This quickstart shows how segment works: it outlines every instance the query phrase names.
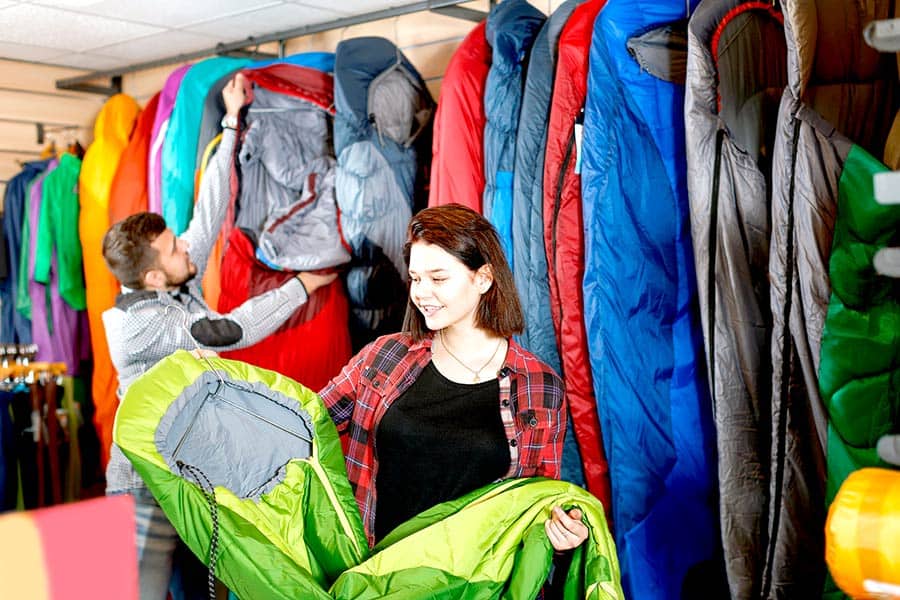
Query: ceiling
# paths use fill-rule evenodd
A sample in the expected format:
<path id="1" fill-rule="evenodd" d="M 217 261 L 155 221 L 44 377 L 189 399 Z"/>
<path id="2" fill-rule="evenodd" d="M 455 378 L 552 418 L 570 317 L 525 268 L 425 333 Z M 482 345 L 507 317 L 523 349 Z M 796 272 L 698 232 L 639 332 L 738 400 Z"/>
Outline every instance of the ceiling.
<path id="1" fill-rule="evenodd" d="M 0 0 L 0 58 L 65 66 L 94 71 L 118 69 L 131 65 L 213 48 L 218 44 L 238 42 L 250 36 L 260 36 L 414 3 L 400 0 L 352 0 L 340 2 L 333 0 L 40 0 L 29 1 Z"/>

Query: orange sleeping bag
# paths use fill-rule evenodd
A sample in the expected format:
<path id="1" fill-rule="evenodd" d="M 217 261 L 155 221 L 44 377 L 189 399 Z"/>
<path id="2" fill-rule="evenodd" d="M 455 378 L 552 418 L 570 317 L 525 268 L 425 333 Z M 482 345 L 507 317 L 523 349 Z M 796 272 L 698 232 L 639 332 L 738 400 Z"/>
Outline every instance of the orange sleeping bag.
<path id="1" fill-rule="evenodd" d="M 156 93 L 148 102 L 135 123 L 134 130 L 127 146 L 122 153 L 110 188 L 109 217 L 110 224 L 114 224 L 133 214 L 148 211 L 148 162 L 152 130 L 160 94 Z"/>
<path id="2" fill-rule="evenodd" d="M 85 277 L 86 297 L 94 368 L 92 382 L 92 397 L 95 408 L 94 420 L 101 446 L 101 460 L 104 466 L 108 460 L 112 436 L 112 426 L 118 403 L 116 395 L 117 375 L 111 361 L 101 315 L 107 309 L 113 306 L 120 285 L 108 269 L 102 257 L 102 239 L 110 225 L 110 189 L 122 154 L 126 146 L 140 110 L 134 99 L 124 94 L 118 94 L 111 97 L 104 105 L 95 121 L 93 142 L 85 153 L 79 180 L 79 232 L 82 248 Z"/>

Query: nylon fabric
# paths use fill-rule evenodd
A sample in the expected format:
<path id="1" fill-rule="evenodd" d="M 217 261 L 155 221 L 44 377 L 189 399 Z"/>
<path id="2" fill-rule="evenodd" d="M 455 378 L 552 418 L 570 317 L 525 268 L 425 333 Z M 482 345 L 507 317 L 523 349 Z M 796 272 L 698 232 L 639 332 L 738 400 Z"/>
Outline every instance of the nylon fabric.
<path id="1" fill-rule="evenodd" d="M 529 600 L 537 596 L 550 568 L 552 551 L 543 528 L 552 506 L 579 507 L 591 532 L 587 542 L 575 552 L 566 579 L 565 599 L 623 599 L 614 544 L 607 528 L 602 505 L 587 492 L 569 483 L 538 478 L 507 481 L 482 488 L 456 500 L 444 503 L 424 512 L 397 528 L 376 547 L 374 556 L 340 576 L 329 591 L 334 598 L 361 600 L 387 597 L 412 600 L 439 593 L 441 597 L 469 600 L 496 598 Z"/>
<path id="2" fill-rule="evenodd" d="M 224 356 L 280 372 L 302 383 L 312 389 L 321 389 L 351 357 L 351 344 L 348 326 L 348 302 L 340 280 L 314 292 L 305 303 L 296 310 L 281 327 L 259 344 L 244 349 L 225 352 Z M 250 298 L 281 285 L 295 274 L 270 270 L 257 259 L 252 242 L 242 230 L 234 229 L 222 262 L 222 290 L 219 310 L 225 314 Z"/>
<path id="3" fill-rule="evenodd" d="M 702 1 L 694 12 L 689 23 L 685 106 L 687 182 L 700 310 L 717 442 L 720 522 L 726 573 L 731 597 L 740 599 L 760 597 L 768 523 L 771 375 L 770 348 L 772 324 L 768 280 L 771 188 L 769 182 L 773 142 L 777 120 L 777 99 L 787 83 L 784 29 L 768 3 Z M 752 106 L 752 113 L 742 120 L 741 108 Z M 753 137 L 741 134 L 745 131 L 753 131 Z M 752 129 L 744 124 L 756 120 Z"/>
<path id="4" fill-rule="evenodd" d="M 428 205 L 432 206 L 459 203 L 481 213 L 484 188 L 484 150 L 483 137 L 485 122 L 484 95 L 486 79 L 491 63 L 491 49 L 485 37 L 486 21 L 481 21 L 464 39 L 456 49 L 445 71 L 439 100 L 435 116 L 432 155 L 432 173 Z"/>
<path id="5" fill-rule="evenodd" d="M 335 55 L 335 100 L 334 143 L 337 162 L 335 189 L 339 209 L 341 230 L 352 251 L 353 260 L 346 276 L 348 294 L 351 305 L 351 332 L 354 348 L 359 348 L 381 334 L 400 329 L 406 302 L 406 268 L 402 253 L 407 223 L 412 214 L 424 205 L 428 166 L 427 148 L 431 146 L 431 121 L 434 103 L 420 75 L 397 47 L 384 38 L 365 37 L 341 41 Z M 410 123 L 410 131 L 388 133 L 388 128 L 398 124 L 397 115 L 375 112 L 382 104 L 374 100 L 384 85 L 399 85 L 409 87 L 403 96 L 416 99 L 404 107 L 411 113 L 402 120 Z"/>
<path id="6" fill-rule="evenodd" d="M 690 571 L 712 566 L 718 545 L 715 463 L 715 434 L 701 356 L 701 331 L 696 320 L 696 283 L 688 224 L 689 213 L 684 158 L 683 87 L 651 75 L 627 50 L 630 37 L 684 25 L 685 4 L 674 0 L 636 10 L 629 0 L 608 0 L 594 23 L 584 120 L 582 183 L 585 241 L 584 312 L 594 389 L 610 471 L 613 515 L 624 590 L 632 598 L 679 598 Z M 672 47 L 670 64 L 685 59 Z"/>
<path id="7" fill-rule="evenodd" d="M 180 85 L 185 75 L 192 65 L 188 64 L 177 68 L 169 74 L 160 93 L 156 116 L 154 117 L 148 161 L 148 211 L 162 215 L 162 149 L 168 127 L 169 120 L 174 107 Z"/>
<path id="8" fill-rule="evenodd" d="M 535 354 L 556 371 L 560 373 L 560 360 L 550 313 L 547 273 L 547 256 L 542 246 L 543 230 L 543 167 L 547 138 L 547 132 L 556 66 L 557 49 L 561 32 L 575 8 L 582 0 L 567 0 L 545 21 L 536 37 L 529 56 L 529 66 L 524 86 L 519 129 L 516 139 L 513 210 L 516 217 L 513 221 L 512 240 L 514 260 L 518 268 L 513 276 L 522 302 L 526 324 L 525 331 L 516 339 L 522 346 Z"/>
<path id="9" fill-rule="evenodd" d="M 487 20 L 486 38 L 492 49 L 492 64 L 485 83 L 484 100 L 485 112 L 484 149 L 485 186 L 483 196 L 483 215 L 496 227 L 503 248 L 511 268 L 515 271 L 512 243 L 513 199 L 513 173 L 515 166 L 516 139 L 526 70 L 526 58 L 545 19 L 543 14 L 524 0 L 508 0 L 492 8 Z"/>
<path id="10" fill-rule="evenodd" d="M 584 324 L 584 300 L 580 283 L 584 274 L 584 231 L 582 219 L 581 178 L 575 171 L 574 138 L 575 122 L 584 105 L 587 90 L 588 54 L 593 23 L 604 2 L 593 0 L 578 6 L 567 21 L 560 35 L 558 58 L 549 117 L 545 159 L 543 167 L 542 214 L 542 246 L 546 254 L 551 318 L 561 357 L 561 373 L 566 385 L 566 396 L 571 415 L 572 427 L 581 458 L 587 488 L 612 511 L 608 469 L 590 374 L 587 340 Z"/>
<path id="11" fill-rule="evenodd" d="M 110 196 L 113 200 L 110 204 L 109 223 L 114 224 L 133 214 L 149 210 L 148 182 L 149 176 L 148 168 L 152 131 L 161 95 L 160 91 L 149 100 L 137 119 L 131 138 L 122 154 L 116 173 L 111 185 Z"/>
<path id="12" fill-rule="evenodd" d="M 512 234 L 513 260 L 518 267 L 513 275 L 521 299 L 525 321 L 525 331 L 516 339 L 521 345 L 535 354 L 557 372 L 561 372 L 559 350 L 550 307 L 547 254 L 543 246 L 543 220 L 544 164 L 551 101 L 556 70 L 557 47 L 562 30 L 580 0 L 567 0 L 554 11 L 541 28 L 531 49 L 519 120 L 520 128 L 516 140 L 516 161 L 513 188 L 513 227 Z M 584 487 L 585 483 L 582 461 L 574 434 L 570 414 L 563 454 L 562 479 Z"/>
<path id="13" fill-rule="evenodd" d="M 177 236 L 186 230 L 193 212 L 196 161 L 199 130 L 202 117 L 203 101 L 210 86 L 226 74 L 246 66 L 251 61 L 244 59 L 219 57 L 205 60 L 192 66 L 185 74 L 180 84 L 163 143 L 161 160 L 162 176 L 161 190 L 162 212 L 167 224 Z"/>
<path id="14" fill-rule="evenodd" d="M 829 417 L 827 450 L 828 454 L 827 499 L 831 502 L 841 487 L 858 469 L 886 465 L 876 454 L 878 439 L 896 430 L 896 413 L 900 407 L 900 310 L 900 280 L 879 276 L 872 269 L 872 258 L 882 247 L 899 245 L 900 206 L 879 204 L 875 201 L 872 179 L 874 175 L 888 170 L 883 164 L 860 147 L 854 145 L 848 155 L 840 178 L 837 216 L 829 269 L 832 292 L 823 334 L 819 378 L 820 389 Z"/>
<path id="15" fill-rule="evenodd" d="M 112 440 L 112 426 L 118 402 L 116 395 L 117 377 L 110 357 L 102 320 L 102 313 L 113 306 L 119 289 L 118 283 L 108 269 L 102 256 L 102 239 L 109 227 L 109 194 L 113 178 L 140 109 L 132 98 L 122 93 L 110 98 L 104 105 L 95 121 L 94 138 L 84 157 L 79 178 L 79 234 L 81 240 L 93 366 L 91 396 L 95 408 L 94 424 L 98 431 L 101 450 L 101 461 L 104 466 L 109 459 L 109 450 Z"/>
<path id="16" fill-rule="evenodd" d="M 312 457 L 289 459 L 259 497 L 240 498 L 216 476 L 204 485 L 214 494 L 218 519 L 218 577 L 241 597 L 257 597 L 264 589 L 267 598 L 422 598 L 424 590 L 466 598 L 533 598 L 545 580 L 553 552 L 542 527 L 552 505 L 579 506 L 592 534 L 573 559 L 565 598 L 623 599 L 613 541 L 607 528 L 601 505 L 590 494 L 568 483 L 542 479 L 512 480 L 492 485 L 424 512 L 392 532 L 369 559 L 362 526 L 345 471 L 337 433 L 317 395 L 279 374 L 223 359 L 200 360 L 181 350 L 158 363 L 128 389 L 116 423 L 115 438 L 142 475 L 179 533 L 197 555 L 206 557 L 212 528 L 209 505 L 198 486 L 172 472 L 170 464 L 187 471 L 171 454 L 200 437 L 209 446 L 209 433 L 232 450 L 243 448 L 246 461 L 225 474 L 225 479 L 252 471 L 255 438 L 246 437 L 238 418 L 230 427 L 193 431 L 184 428 L 193 418 L 181 414 L 191 406 L 184 390 L 202 378 L 212 386 L 231 386 L 249 391 L 240 401 L 249 403 L 251 412 L 278 410 L 293 412 L 281 425 L 293 428 L 307 416 L 313 428 Z M 223 398 L 204 392 L 193 400 L 201 402 L 199 421 L 207 421 L 202 412 L 228 410 Z M 181 429 L 166 429 L 173 419 L 183 419 Z M 248 414 L 258 429 L 267 425 Z"/>
<path id="17" fill-rule="evenodd" d="M 894 17 L 895 1 L 883 0 L 867 3 L 847 3 L 834 1 L 783 2 L 790 83 L 782 96 L 773 159 L 772 235 L 769 268 L 773 322 L 772 353 L 772 444 L 770 454 L 773 471 L 769 495 L 772 509 L 762 593 L 767 597 L 804 597 L 820 592 L 825 568 L 821 563 L 803 560 L 812 549 L 817 556 L 823 553 L 826 495 L 826 409 L 819 392 L 820 346 L 831 291 L 828 264 L 838 203 L 839 183 L 851 142 L 880 157 L 898 105 L 898 74 L 896 62 L 867 47 L 862 32 L 867 21 Z M 848 46 L 840 50 L 816 39 L 845 39 Z M 806 515 L 799 523 L 795 515 Z M 838 464 L 829 457 L 828 465 Z"/>
<path id="18" fill-rule="evenodd" d="M 289 460 L 278 473 L 276 486 L 257 500 L 240 497 L 218 480 L 211 481 L 217 505 L 219 548 L 217 571 L 221 580 L 240 597 L 253 598 L 265 589 L 269 598 L 327 598 L 324 588 L 343 571 L 362 560 L 368 550 L 358 512 L 346 476 L 338 435 L 324 407 L 314 393 L 280 374 L 230 360 L 218 359 L 202 361 L 181 350 L 159 362 L 129 387 L 116 420 L 115 439 L 154 494 L 172 524 L 193 552 L 207 561 L 212 529 L 210 509 L 199 486 L 169 469 L 156 437 L 163 419 L 178 412 L 177 398 L 205 372 L 239 386 L 253 386 L 252 402 L 266 407 L 272 403 L 271 395 L 289 399 L 288 408 L 297 414 L 307 414 L 314 430 L 312 458 Z M 247 461 L 233 468 L 241 474 L 253 466 L 252 449 L 257 440 L 241 436 L 240 429 L 216 429 L 213 440 L 204 434 L 202 443 L 242 448 Z M 228 406 L 214 395 L 203 402 L 203 410 L 223 410 Z M 260 428 L 265 423 L 248 414 Z M 187 431 L 184 443 L 189 443 L 193 432 Z M 302 499 L 304 510 L 295 504 Z"/>

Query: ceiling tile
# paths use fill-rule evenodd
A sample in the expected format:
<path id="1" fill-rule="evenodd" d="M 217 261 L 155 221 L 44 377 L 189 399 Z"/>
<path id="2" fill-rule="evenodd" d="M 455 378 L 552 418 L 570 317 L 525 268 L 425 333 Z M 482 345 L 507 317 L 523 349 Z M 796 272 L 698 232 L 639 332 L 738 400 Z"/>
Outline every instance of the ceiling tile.
<path id="1" fill-rule="evenodd" d="M 79 11 L 129 21 L 174 28 L 178 28 L 220 17 L 229 16 L 262 7 L 280 4 L 282 0 L 158 0 L 152 3 L 145 0 L 96 0 Z"/>
<path id="2" fill-rule="evenodd" d="M 48 64 L 60 65 L 88 70 L 101 70 L 114 69 L 126 66 L 128 61 L 121 58 L 114 58 L 107 56 L 102 56 L 85 53 L 66 53 L 41 61 Z"/>
<path id="3" fill-rule="evenodd" d="M 257 36 L 284 31 L 308 24 L 320 23 L 340 18 L 346 15 L 335 13 L 334 11 L 287 3 L 244 13 L 239 15 L 212 20 L 205 23 L 193 25 L 187 28 L 191 31 L 216 35 L 226 42 L 238 41 L 249 36 Z"/>
<path id="4" fill-rule="evenodd" d="M 11 6 L 15 3 L 13 2 L 4 0 L 0 0 L 0 9 L 7 8 L 5 7 Z"/>
<path id="5" fill-rule="evenodd" d="M 164 32 L 112 45 L 91 49 L 92 54 L 126 59 L 130 62 L 144 62 L 176 55 L 215 47 L 220 40 L 211 36 L 184 31 L 170 30 Z"/>
<path id="6" fill-rule="evenodd" d="M 323 9 L 335 12 L 340 14 L 340 16 L 348 16 L 354 13 L 355 9 L 348 7 L 346 3 L 338 3 L 327 0 L 285 0 L 287 3 L 309 7 Z"/>
<path id="7" fill-rule="evenodd" d="M 99 46 L 103 46 L 159 32 L 159 28 L 98 17 L 50 7 L 26 4 L 20 4 L 0 10 L 0 42 L 26 43 L 78 52 Z"/>
<path id="8" fill-rule="evenodd" d="M 53 56 L 58 56 L 60 52 L 58 48 L 50 48 L 25 44 L 4 42 L 0 41 L 0 58 L 36 62 L 43 62 L 44 60 Z"/>
<path id="9" fill-rule="evenodd" d="M 101 0 L 35 0 L 31 3 L 60 8 L 82 8 L 94 4 L 98 4 Z"/>
<path id="10" fill-rule="evenodd" d="M 354 0 L 351 2 L 343 2 L 339 3 L 329 0 L 288 0 L 293 3 L 322 8 L 333 8 L 336 4 L 340 4 L 338 9 L 343 13 L 350 15 L 356 15 L 385 9 L 396 6 L 401 6 L 405 4 L 412 4 L 412 2 L 399 2 L 395 0 Z"/>

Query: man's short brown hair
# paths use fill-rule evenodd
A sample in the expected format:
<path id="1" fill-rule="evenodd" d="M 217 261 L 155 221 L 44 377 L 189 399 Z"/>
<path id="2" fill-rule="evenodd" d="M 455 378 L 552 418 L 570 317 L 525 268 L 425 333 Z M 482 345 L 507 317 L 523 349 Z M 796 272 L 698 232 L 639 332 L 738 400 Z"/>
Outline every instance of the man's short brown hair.
<path id="1" fill-rule="evenodd" d="M 104 236 L 102 246 L 103 257 L 109 269 L 122 285 L 132 289 L 142 289 L 144 285 L 143 279 L 146 272 L 154 267 L 158 254 L 151 244 L 167 227 L 163 217 L 155 213 L 143 212 L 128 217 L 112 226 Z"/>
<path id="2" fill-rule="evenodd" d="M 405 262 L 409 265 L 411 246 L 418 241 L 438 246 L 459 260 L 469 269 L 474 272 L 484 265 L 489 265 L 493 274 L 493 286 L 481 296 L 475 316 L 475 325 L 497 336 L 506 337 L 521 333 L 524 328 L 524 318 L 514 280 L 495 228 L 483 216 L 471 209 L 458 204 L 451 204 L 425 209 L 415 215 L 409 223 L 404 251 Z M 408 297 L 404 328 L 417 341 L 423 339 L 429 331 L 424 318 L 411 299 Z"/>

